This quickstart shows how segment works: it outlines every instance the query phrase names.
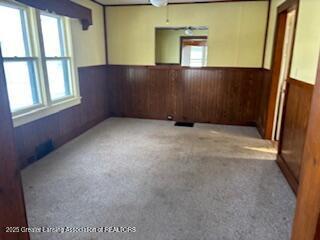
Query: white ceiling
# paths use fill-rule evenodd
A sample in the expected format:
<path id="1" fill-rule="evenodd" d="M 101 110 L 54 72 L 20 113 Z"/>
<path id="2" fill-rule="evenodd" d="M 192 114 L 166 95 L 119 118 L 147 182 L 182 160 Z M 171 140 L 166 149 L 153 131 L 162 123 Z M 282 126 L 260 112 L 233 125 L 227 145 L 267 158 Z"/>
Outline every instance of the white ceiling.
<path id="1" fill-rule="evenodd" d="M 96 0 L 96 1 L 101 3 L 105 5 L 123 5 L 140 4 L 147 4 L 150 2 L 147 0 Z M 169 0 L 169 3 L 176 3 L 193 2 L 210 2 L 210 0 L 209 1 L 207 0 Z M 220 1 L 218 0 L 211 0 L 212 2 L 216 1 Z M 222 1 L 224 0 L 219 0 Z"/>

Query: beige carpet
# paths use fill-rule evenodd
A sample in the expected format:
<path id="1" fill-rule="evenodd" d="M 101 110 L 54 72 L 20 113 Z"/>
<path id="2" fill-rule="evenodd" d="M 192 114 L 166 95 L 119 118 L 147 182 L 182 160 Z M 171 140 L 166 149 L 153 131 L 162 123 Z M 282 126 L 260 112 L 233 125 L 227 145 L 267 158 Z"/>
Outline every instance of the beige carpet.
<path id="1" fill-rule="evenodd" d="M 174 127 L 174 122 L 117 118 L 112 118 L 102 123 L 23 171 L 23 180 L 29 225 L 35 227 L 136 227 L 136 233 L 31 233 L 32 240 L 70 239 L 75 240 L 111 239 L 150 240 L 289 240 L 294 210 L 295 198 L 275 162 L 275 152 L 268 141 L 261 140 L 255 128 L 247 127 L 222 126 L 206 124 L 196 124 L 194 128 Z"/>

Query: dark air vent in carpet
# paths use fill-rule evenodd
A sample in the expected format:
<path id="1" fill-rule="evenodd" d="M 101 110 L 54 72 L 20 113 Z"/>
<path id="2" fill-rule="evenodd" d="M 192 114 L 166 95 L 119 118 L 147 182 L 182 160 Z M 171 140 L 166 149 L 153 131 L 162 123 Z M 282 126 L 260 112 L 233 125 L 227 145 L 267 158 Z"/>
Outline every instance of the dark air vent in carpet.
<path id="1" fill-rule="evenodd" d="M 182 122 L 177 122 L 176 121 L 175 126 L 184 127 L 193 127 L 194 125 L 194 123 Z"/>

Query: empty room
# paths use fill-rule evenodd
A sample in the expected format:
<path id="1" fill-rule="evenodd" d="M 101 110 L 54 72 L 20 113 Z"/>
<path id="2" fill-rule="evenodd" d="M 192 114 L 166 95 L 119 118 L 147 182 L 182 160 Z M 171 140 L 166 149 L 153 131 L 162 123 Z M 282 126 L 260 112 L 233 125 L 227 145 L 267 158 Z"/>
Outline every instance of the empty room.
<path id="1" fill-rule="evenodd" d="M 320 0 L 314 0 L 42 0 L 0 0 L 0 240 L 249 240 L 320 240 Z"/>

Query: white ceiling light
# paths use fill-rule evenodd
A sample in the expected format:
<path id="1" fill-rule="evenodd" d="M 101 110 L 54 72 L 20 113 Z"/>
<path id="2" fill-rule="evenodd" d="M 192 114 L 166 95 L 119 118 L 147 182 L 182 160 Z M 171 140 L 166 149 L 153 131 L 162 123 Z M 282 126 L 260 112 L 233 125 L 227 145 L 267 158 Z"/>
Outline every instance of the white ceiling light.
<path id="1" fill-rule="evenodd" d="M 153 6 L 158 7 L 163 7 L 167 5 L 168 4 L 168 0 L 150 0 L 150 2 Z"/>
<path id="2" fill-rule="evenodd" d="M 193 35 L 193 31 L 191 27 L 190 27 L 185 30 L 185 34 L 189 36 Z"/>

